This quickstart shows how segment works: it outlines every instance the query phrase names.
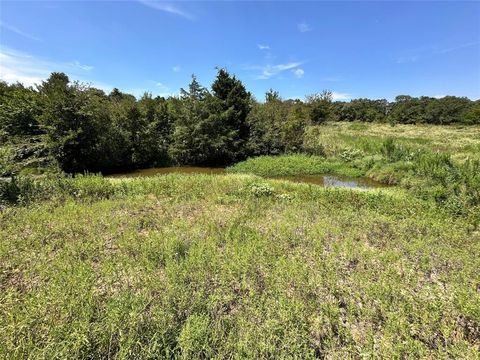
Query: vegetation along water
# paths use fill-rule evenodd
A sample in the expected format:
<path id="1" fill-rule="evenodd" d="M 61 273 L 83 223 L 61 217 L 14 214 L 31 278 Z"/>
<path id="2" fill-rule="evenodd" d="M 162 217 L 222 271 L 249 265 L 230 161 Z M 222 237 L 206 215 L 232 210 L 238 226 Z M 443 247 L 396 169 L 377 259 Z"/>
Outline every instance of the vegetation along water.
<path id="1" fill-rule="evenodd" d="M 146 94 L 139 99 L 116 89 L 109 93 L 71 81 L 64 73 L 54 73 L 35 89 L 0 82 L 0 358 L 118 358 L 479 358 L 480 337 L 480 102 L 451 96 L 442 98 L 399 96 L 394 101 L 361 99 L 335 102 L 328 91 L 299 100 L 284 100 L 274 91 L 268 91 L 264 102 L 255 101 L 240 80 L 221 68 L 209 91 L 193 77 L 190 86 L 179 95 L 166 98 Z"/>

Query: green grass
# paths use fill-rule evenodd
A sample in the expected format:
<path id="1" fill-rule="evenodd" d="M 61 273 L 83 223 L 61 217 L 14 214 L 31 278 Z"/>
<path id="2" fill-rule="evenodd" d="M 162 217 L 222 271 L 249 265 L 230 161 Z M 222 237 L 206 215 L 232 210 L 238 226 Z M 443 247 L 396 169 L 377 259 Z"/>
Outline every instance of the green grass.
<path id="1" fill-rule="evenodd" d="M 364 172 L 351 166 L 338 159 L 328 159 L 319 156 L 299 154 L 294 155 L 274 156 L 263 156 L 249 159 L 245 161 L 238 163 L 227 169 L 228 172 L 235 173 L 246 173 L 269 177 L 282 176 L 309 175 L 324 174 L 335 174 L 354 177 L 361 176 Z"/>
<path id="2" fill-rule="evenodd" d="M 480 201 L 480 127 L 389 126 L 382 124 L 337 123 L 308 128 L 303 146 L 310 155 L 290 155 L 249 159 L 228 169 L 228 175 L 171 175 L 148 178 L 109 179 L 98 176 L 61 177 L 57 176 L 21 177 L 0 181 L 0 358 L 16 359 L 179 358 L 478 358 L 480 347 Z M 369 177 L 399 186 L 361 191 L 320 187 L 258 177 L 325 174 Z M 31 151 L 4 147 L 0 159 L 25 158 L 28 164 Z"/>
<path id="3" fill-rule="evenodd" d="M 22 206 L 6 206 L 0 212 L 0 358 L 18 359 L 31 358 L 186 358 L 361 358 L 477 358 L 480 345 L 480 235 L 461 217 L 453 217 L 433 202 L 419 200 L 406 191 L 397 189 L 359 191 L 344 189 L 332 189 L 265 179 L 250 175 L 229 174 L 224 176 L 198 175 L 188 176 L 174 175 L 137 179 L 107 179 L 95 177 L 33 181 L 23 188 Z"/>
<path id="4" fill-rule="evenodd" d="M 337 122 L 319 126 L 312 126 L 307 129 L 304 146 L 312 151 L 321 151 L 330 156 L 341 153 L 346 148 L 352 148 L 359 149 L 368 154 L 378 152 L 383 142 L 389 138 L 394 139 L 397 144 L 418 150 L 437 152 L 446 152 L 451 154 L 454 160 L 458 161 L 473 160 L 480 160 L 480 126 L 447 126 L 425 125 L 391 125 L 377 123 Z"/>
<path id="5" fill-rule="evenodd" d="M 234 165 L 227 171 L 239 173 L 249 173 L 269 177 L 294 175 L 333 174 L 351 176 L 365 176 L 382 183 L 401 186 L 420 198 L 433 200 L 456 216 L 466 217 L 473 226 L 480 227 L 480 152 L 476 151 L 480 145 L 480 127 L 440 127 L 412 125 L 393 127 L 383 124 L 335 123 L 307 128 L 304 140 L 304 150 L 312 155 L 297 155 L 265 156 L 249 159 Z"/>

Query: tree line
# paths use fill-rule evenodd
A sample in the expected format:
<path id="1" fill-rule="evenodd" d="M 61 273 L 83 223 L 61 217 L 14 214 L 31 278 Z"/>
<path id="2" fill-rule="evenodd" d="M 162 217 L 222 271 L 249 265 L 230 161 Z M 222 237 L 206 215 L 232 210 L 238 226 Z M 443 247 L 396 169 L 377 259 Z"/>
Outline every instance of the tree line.
<path id="1" fill-rule="evenodd" d="M 277 154 L 302 151 L 304 129 L 308 126 L 333 121 L 387 122 L 393 124 L 480 124 L 480 101 L 472 101 L 463 97 L 447 96 L 442 98 L 399 96 L 392 103 L 385 100 L 356 99 L 349 101 L 334 101 L 330 91 L 308 96 L 303 100 L 283 100 L 277 91 L 268 91 L 263 102 L 257 101 L 247 90 L 241 81 L 224 69 L 219 69 L 210 89 L 203 87 L 194 76 L 187 89 L 181 89 L 179 95 L 166 98 L 145 93 L 140 99 L 113 88 L 109 95 L 103 91 L 69 79 L 64 73 L 53 73 L 36 88 L 0 82 L 0 141 L 5 143 L 13 139 L 41 136 L 50 155 L 54 157 L 63 171 L 73 173 L 88 171 L 105 173 L 127 169 L 175 164 L 202 165 L 227 165 L 255 155 Z"/>

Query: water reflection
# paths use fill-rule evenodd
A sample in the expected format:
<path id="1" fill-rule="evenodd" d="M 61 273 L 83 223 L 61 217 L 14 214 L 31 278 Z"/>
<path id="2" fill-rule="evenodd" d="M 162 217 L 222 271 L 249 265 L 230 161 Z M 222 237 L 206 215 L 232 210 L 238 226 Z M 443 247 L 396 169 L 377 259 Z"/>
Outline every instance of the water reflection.
<path id="1" fill-rule="evenodd" d="M 357 178 L 351 178 L 342 176 L 332 175 L 303 175 L 301 176 L 296 176 L 276 177 L 281 179 L 300 183 L 304 183 L 313 184 L 325 187 L 333 187 L 356 188 L 363 189 L 385 187 L 386 185 L 368 178 L 361 177 Z"/>
<path id="2" fill-rule="evenodd" d="M 300 176 L 291 176 L 273 177 L 273 179 L 279 179 L 302 183 L 314 184 L 325 187 L 333 187 L 356 188 L 364 189 L 371 188 L 385 187 L 386 185 L 367 178 L 352 178 L 334 175 L 302 175 Z M 183 166 L 181 167 L 173 167 L 153 168 L 136 170 L 131 172 L 111 175 L 111 177 L 120 178 L 145 177 L 175 173 L 190 174 L 225 174 L 225 168 L 203 167 Z"/>

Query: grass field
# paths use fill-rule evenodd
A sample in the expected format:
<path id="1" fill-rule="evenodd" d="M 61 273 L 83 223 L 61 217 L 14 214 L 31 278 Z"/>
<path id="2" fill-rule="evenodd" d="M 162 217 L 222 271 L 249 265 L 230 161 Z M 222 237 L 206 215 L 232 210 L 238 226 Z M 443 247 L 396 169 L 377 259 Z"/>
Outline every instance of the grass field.
<path id="1" fill-rule="evenodd" d="M 345 148 L 357 148 L 367 153 L 378 152 L 383 141 L 389 138 L 393 139 L 399 144 L 414 149 L 437 152 L 446 152 L 451 154 L 454 160 L 463 161 L 467 159 L 480 160 L 480 126 L 446 126 L 424 125 L 393 125 L 377 123 L 338 122 L 320 126 L 310 127 L 307 131 L 305 143 L 306 147 L 314 149 L 320 144 L 328 155 L 341 153 Z"/>
<path id="2" fill-rule="evenodd" d="M 480 234 L 460 217 L 453 217 L 430 201 L 419 201 L 403 189 L 370 190 L 326 189 L 314 186 L 262 179 L 254 175 L 177 175 L 125 180 L 87 177 L 30 183 L 23 206 L 5 207 L 0 213 L 0 358 L 7 358 L 239 358 L 319 357 L 342 358 L 375 357 L 386 358 L 476 358 L 480 347 Z"/>
<path id="3" fill-rule="evenodd" d="M 58 177 L 22 177 L 0 183 L 0 294 L 0 358 L 21 359 L 244 358 L 478 358 L 480 344 L 480 176 L 478 127 L 463 128 L 343 123 L 308 128 L 304 146 L 308 153 L 250 159 L 228 169 L 226 175 L 167 175 L 147 178 L 111 179 L 96 176 Z M 258 177 L 322 173 L 369 177 L 398 186 L 380 189 L 360 190 L 326 188 Z"/>

